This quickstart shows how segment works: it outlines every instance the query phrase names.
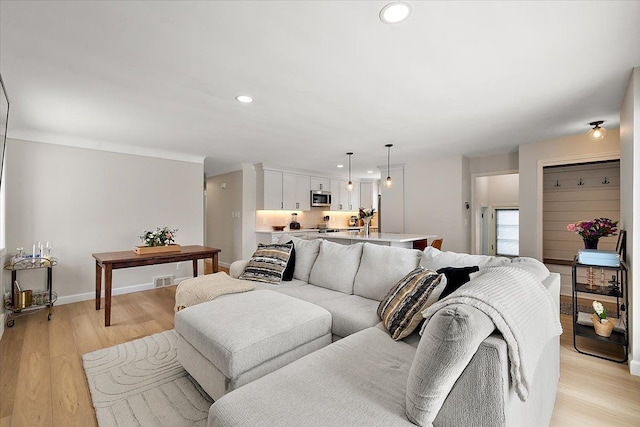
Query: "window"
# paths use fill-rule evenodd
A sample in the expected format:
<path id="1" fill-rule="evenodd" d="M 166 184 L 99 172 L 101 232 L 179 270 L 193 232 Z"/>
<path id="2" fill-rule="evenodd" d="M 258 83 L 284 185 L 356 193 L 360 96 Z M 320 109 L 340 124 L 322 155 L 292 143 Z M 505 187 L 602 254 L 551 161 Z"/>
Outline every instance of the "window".
<path id="1" fill-rule="evenodd" d="M 496 225 L 496 255 L 509 256 L 519 256 L 519 209 L 495 209 Z"/>

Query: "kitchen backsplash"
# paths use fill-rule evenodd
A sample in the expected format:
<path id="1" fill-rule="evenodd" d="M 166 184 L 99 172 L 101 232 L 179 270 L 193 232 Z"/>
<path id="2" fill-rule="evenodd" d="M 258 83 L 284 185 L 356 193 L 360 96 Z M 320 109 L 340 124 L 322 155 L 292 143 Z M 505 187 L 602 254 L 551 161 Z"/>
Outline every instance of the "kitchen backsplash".
<path id="1" fill-rule="evenodd" d="M 323 217 L 327 215 L 331 218 L 328 223 L 328 228 L 344 228 L 349 227 L 349 218 L 353 215 L 357 216 L 357 212 L 324 211 L 316 208 L 309 211 L 278 211 L 260 210 L 256 211 L 256 230 L 261 231 L 271 231 L 271 226 L 284 226 L 288 227 L 291 220 L 291 214 L 297 212 L 298 221 L 302 228 L 318 228 L 318 224 L 323 223 Z M 377 225 L 377 212 L 372 221 L 372 225 Z"/>

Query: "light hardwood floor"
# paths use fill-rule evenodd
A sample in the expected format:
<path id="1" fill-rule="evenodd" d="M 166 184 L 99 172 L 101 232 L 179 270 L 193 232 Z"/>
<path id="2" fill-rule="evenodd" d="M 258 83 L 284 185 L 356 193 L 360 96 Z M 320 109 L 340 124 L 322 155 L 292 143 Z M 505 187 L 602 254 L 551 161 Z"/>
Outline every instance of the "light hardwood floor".
<path id="1" fill-rule="evenodd" d="M 83 426 L 95 426 L 96 422 L 82 365 L 81 354 L 173 328 L 173 309 L 175 286 L 113 297 L 112 326 L 104 328 L 104 310 L 96 311 L 93 300 L 55 307 L 52 320 L 48 322 L 46 312 L 42 311 L 16 320 L 14 328 L 6 328 L 0 346 L 0 426 Z M 562 315 L 564 332 L 561 341 L 561 378 L 552 423 L 552 427 L 571 426 L 640 426 L 640 377 L 630 376 L 627 366 L 579 354 L 573 349 L 570 316 Z"/>

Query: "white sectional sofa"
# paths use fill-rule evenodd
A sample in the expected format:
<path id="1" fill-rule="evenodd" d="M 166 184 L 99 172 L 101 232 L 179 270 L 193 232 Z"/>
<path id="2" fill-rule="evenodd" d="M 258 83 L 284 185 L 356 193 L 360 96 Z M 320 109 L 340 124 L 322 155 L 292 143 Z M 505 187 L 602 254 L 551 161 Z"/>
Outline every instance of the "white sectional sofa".
<path id="1" fill-rule="evenodd" d="M 289 357 L 277 370 L 265 369 L 238 388 L 217 399 L 210 409 L 209 426 L 390 426 L 415 425 L 454 426 L 548 426 L 553 411 L 559 376 L 559 337 L 548 339 L 537 361 L 526 401 L 519 399 L 511 377 L 507 343 L 487 315 L 470 306 L 456 304 L 438 311 L 426 325 L 422 336 L 415 332 L 402 340 L 394 341 L 380 321 L 377 311 L 380 301 L 397 281 L 420 264 L 434 271 L 440 268 L 478 266 L 481 270 L 491 267 L 517 264 L 508 258 L 459 254 L 428 248 L 422 251 L 363 244 L 344 246 L 322 240 L 304 240 L 283 236 L 281 242 L 293 240 L 296 254 L 294 280 L 278 284 L 256 283 L 257 289 L 274 291 L 314 304 L 330 313 L 333 344 L 322 344 L 301 358 Z M 530 259 L 519 259 L 520 263 L 535 274 L 550 294 L 555 315 L 559 316 L 560 275 L 548 272 L 541 263 Z M 198 363 L 186 363 L 187 369 L 196 379 L 210 377 L 216 368 L 192 344 L 189 337 L 180 337 L 183 349 L 178 358 L 198 359 Z M 202 329 L 206 325 L 208 308 L 205 302 L 176 314 L 176 329 L 180 335 L 190 311 L 197 314 Z M 454 345 L 462 348 L 455 357 L 439 356 L 437 349 Z M 237 278 L 244 269 L 248 261 L 237 261 L 230 267 L 230 275 Z M 458 366 L 450 366 L 461 351 L 470 354 Z M 220 307 L 240 294 L 221 297 L 217 300 Z"/>

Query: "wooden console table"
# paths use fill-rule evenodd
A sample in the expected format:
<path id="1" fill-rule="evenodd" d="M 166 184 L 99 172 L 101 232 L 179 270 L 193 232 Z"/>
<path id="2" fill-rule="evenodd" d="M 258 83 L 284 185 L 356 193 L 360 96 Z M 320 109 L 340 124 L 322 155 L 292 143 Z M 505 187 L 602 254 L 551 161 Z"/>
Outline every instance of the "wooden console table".
<path id="1" fill-rule="evenodd" d="M 110 326 L 112 283 L 112 270 L 126 268 L 187 261 L 191 260 L 193 265 L 193 276 L 197 277 L 198 273 L 197 260 L 204 259 L 212 258 L 213 273 L 218 272 L 218 254 L 222 250 L 203 246 L 194 245 L 192 246 L 182 246 L 181 252 L 147 254 L 145 255 L 139 255 L 133 252 L 133 250 L 92 254 L 96 261 L 96 310 L 100 310 L 101 300 L 101 294 L 102 274 L 104 269 L 105 283 L 105 326 Z"/>

